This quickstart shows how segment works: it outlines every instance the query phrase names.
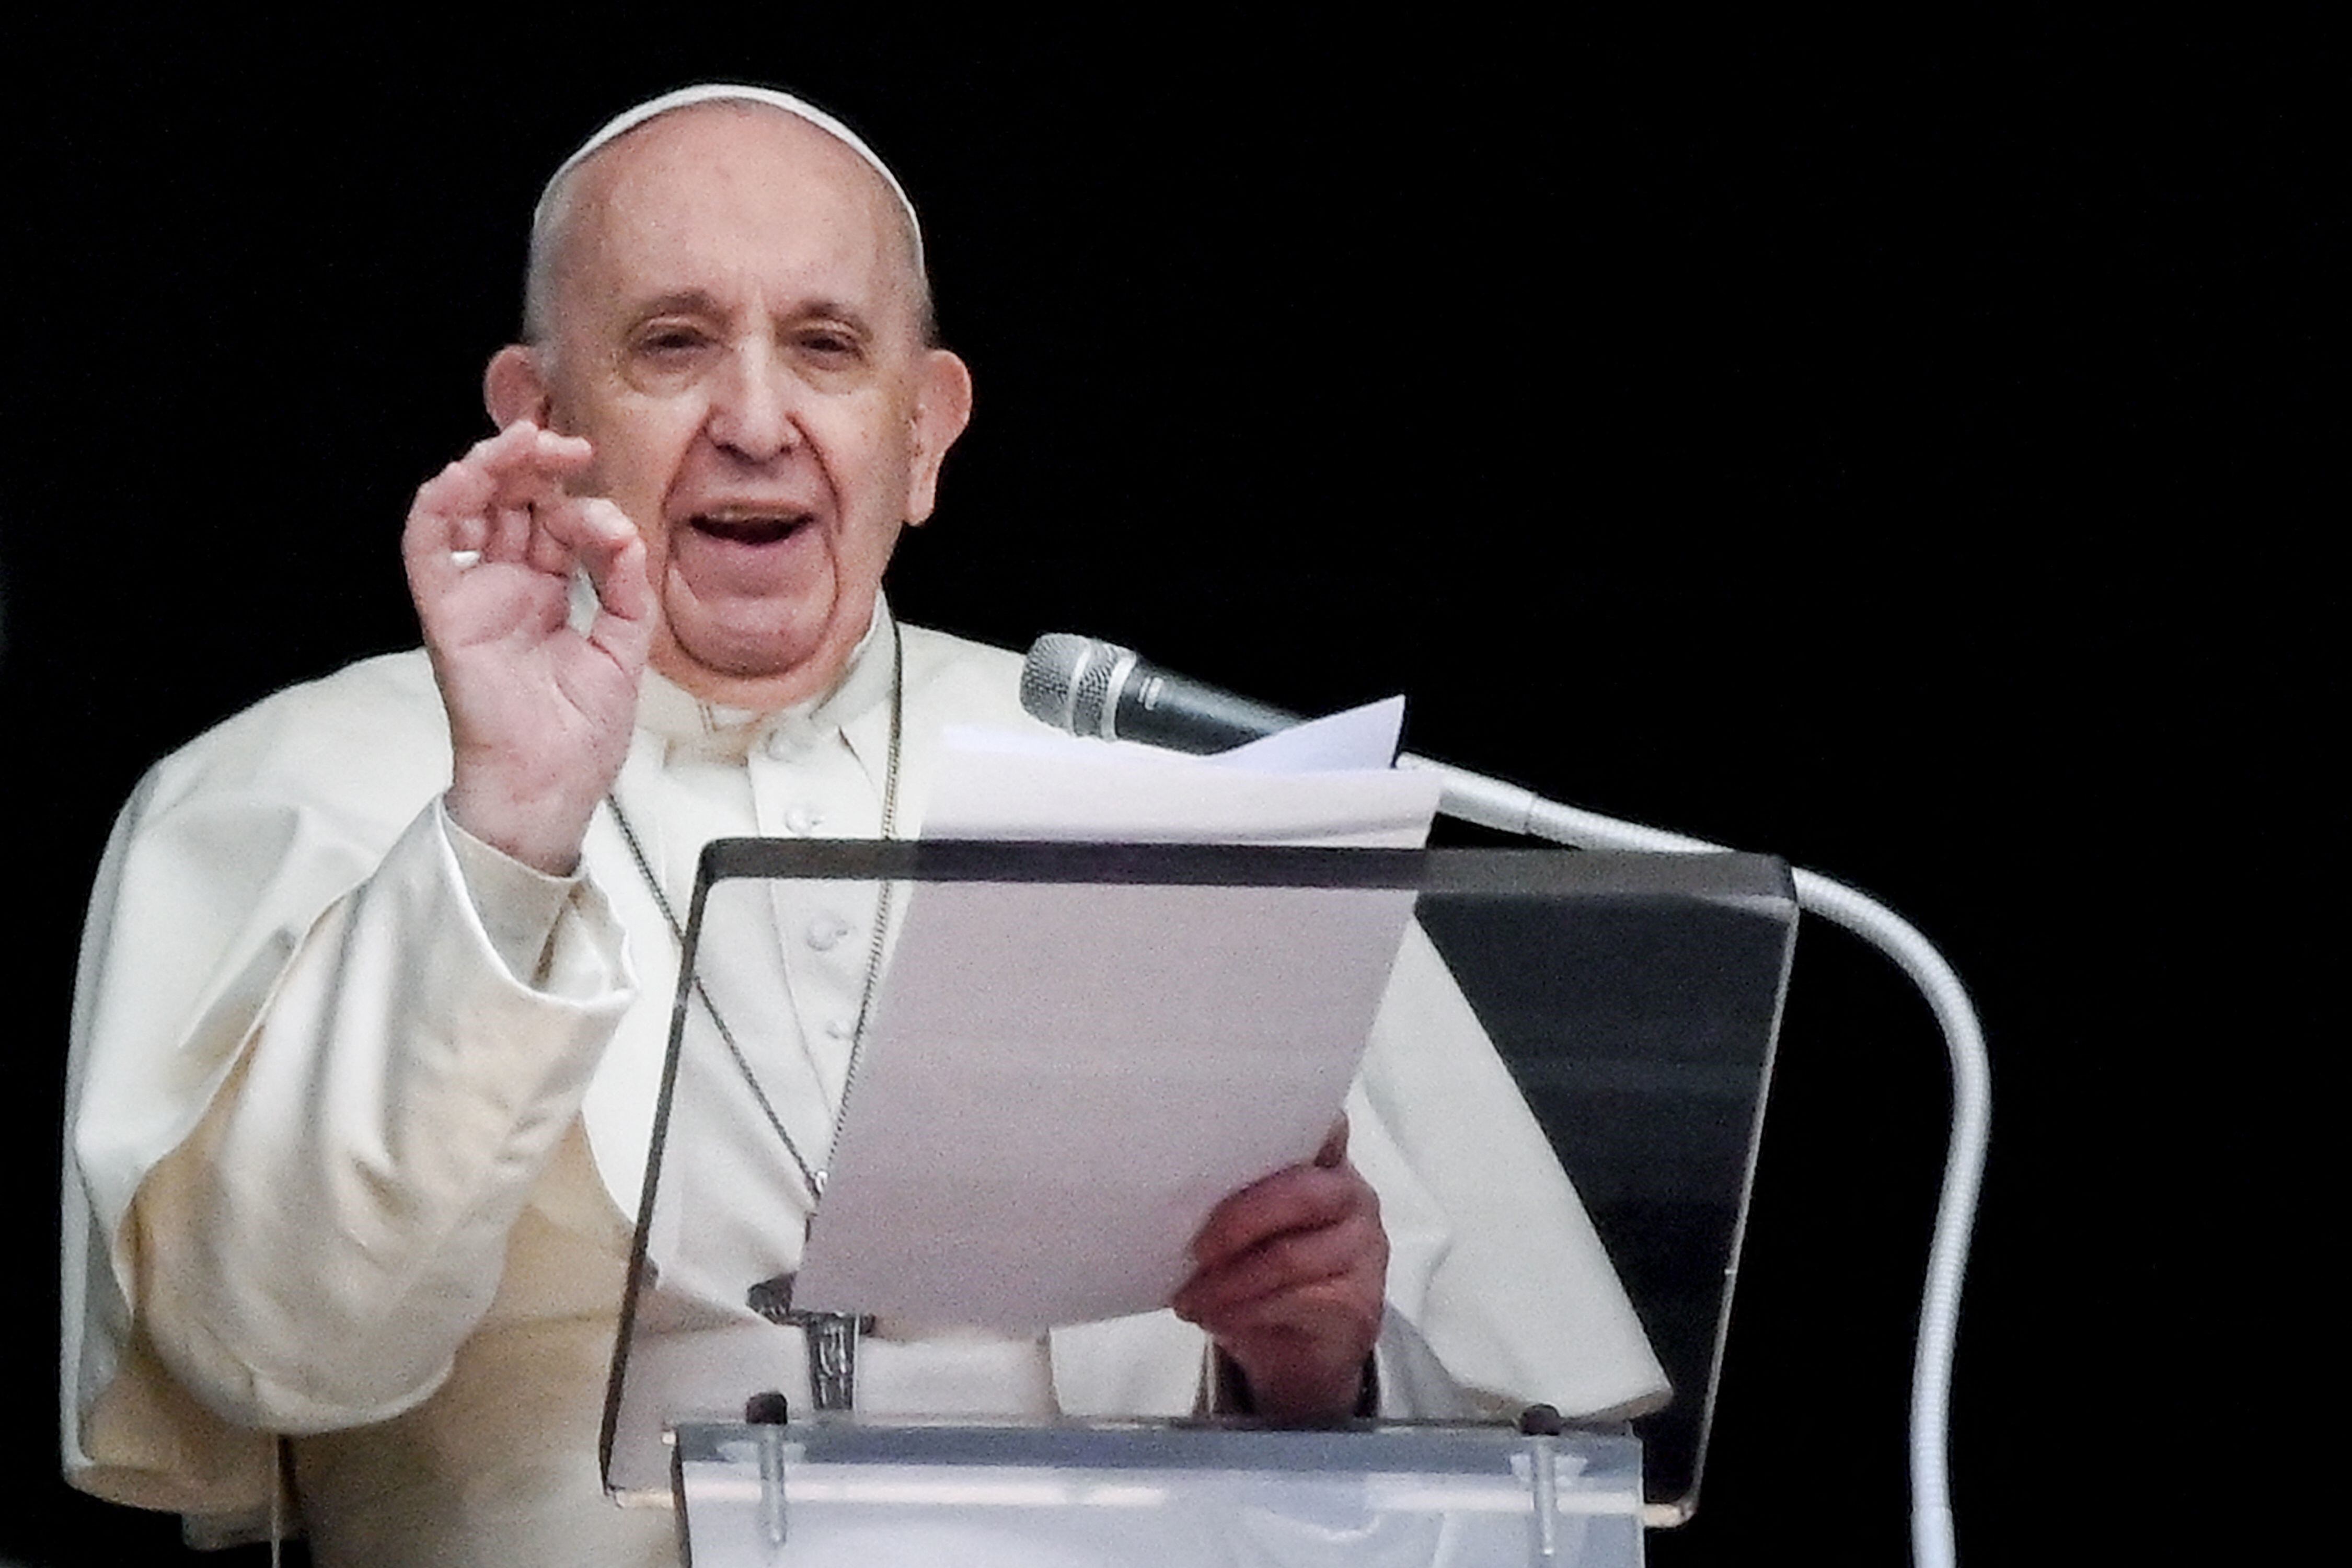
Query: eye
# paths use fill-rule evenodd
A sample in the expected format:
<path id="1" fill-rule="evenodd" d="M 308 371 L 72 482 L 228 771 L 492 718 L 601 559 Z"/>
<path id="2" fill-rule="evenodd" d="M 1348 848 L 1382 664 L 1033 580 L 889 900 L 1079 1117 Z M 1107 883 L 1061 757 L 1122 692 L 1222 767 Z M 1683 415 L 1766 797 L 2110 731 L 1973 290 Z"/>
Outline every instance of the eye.
<path id="1" fill-rule="evenodd" d="M 800 351 L 822 362 L 832 363 L 848 363 L 863 357 L 863 342 L 856 334 L 843 328 L 828 325 L 811 325 L 799 330 L 793 340 Z"/>
<path id="2" fill-rule="evenodd" d="M 676 359 L 691 353 L 705 344 L 707 337 L 699 329 L 688 322 L 657 322 L 649 324 L 640 331 L 634 345 L 638 353 L 659 360 Z"/>

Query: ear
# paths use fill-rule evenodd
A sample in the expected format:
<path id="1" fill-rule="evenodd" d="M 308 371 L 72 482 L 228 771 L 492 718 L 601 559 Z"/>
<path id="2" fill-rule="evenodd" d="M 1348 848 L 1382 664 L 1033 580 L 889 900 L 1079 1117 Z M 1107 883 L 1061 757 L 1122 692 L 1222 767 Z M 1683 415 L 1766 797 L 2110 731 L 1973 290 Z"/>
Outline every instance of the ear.
<path id="1" fill-rule="evenodd" d="M 913 440 L 909 475 L 907 522 L 917 525 L 927 520 L 934 508 L 939 477 L 946 453 L 969 423 L 972 407 L 972 379 L 967 367 L 958 356 L 943 349 L 926 350 L 918 371 L 918 395 L 912 415 Z"/>
<path id="2" fill-rule="evenodd" d="M 536 348 L 512 343 L 497 352 L 485 370 L 483 387 L 486 408 L 496 426 L 501 429 L 526 418 L 543 428 L 548 427 L 552 400 Z"/>

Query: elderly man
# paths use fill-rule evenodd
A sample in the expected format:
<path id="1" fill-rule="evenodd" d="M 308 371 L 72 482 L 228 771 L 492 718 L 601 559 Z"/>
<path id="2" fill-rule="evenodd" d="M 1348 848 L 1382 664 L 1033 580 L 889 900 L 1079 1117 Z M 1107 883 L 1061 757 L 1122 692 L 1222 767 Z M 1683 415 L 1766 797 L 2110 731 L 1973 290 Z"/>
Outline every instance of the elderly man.
<path id="1" fill-rule="evenodd" d="M 288 1434 L 302 1510 L 321 1563 L 649 1563 L 677 1558 L 667 1518 L 610 1509 L 598 1495 L 594 1440 L 676 955 L 667 913 L 683 904 L 699 845 L 717 834 L 905 835 L 917 828 L 945 722 L 1019 723 L 1015 657 L 895 623 L 878 590 L 900 528 L 924 521 L 972 400 L 966 366 L 932 341 L 919 227 L 897 181 L 849 132 L 798 100 L 752 89 L 701 89 L 656 100 L 608 125 L 551 180 L 535 224 L 525 342 L 494 356 L 484 386 L 498 432 L 419 489 L 403 546 L 426 647 L 270 699 L 158 766 L 126 809 L 103 868 L 85 949 L 68 1096 L 66 1464 L 79 1485 L 123 1500 L 203 1515 L 268 1504 L 278 1494 L 275 1434 Z M 1478 1289 L 1525 1217 L 1477 1193 L 1496 1173 L 1452 1169 L 1360 1085 L 1350 1104 L 1359 1153 L 1428 1241 L 1404 1273 L 1346 1140 L 1227 1199 L 1195 1242 L 1199 1268 L 1166 1315 L 1032 1339 L 965 1334 L 873 1342 L 860 1370 L 860 1406 L 883 1412 L 1178 1414 L 1224 1396 L 1280 1420 L 1311 1421 L 1441 1397 L 1413 1315 L 1462 1318 L 1428 1340 L 1500 1396 L 1545 1373 L 1497 1350 L 1517 1301 Z M 821 1166 L 856 1041 L 856 1007 L 807 997 L 798 1058 L 746 1065 L 785 1160 Z M 1598 1410 L 1655 1394 L 1657 1368 L 1613 1296 L 1593 1310 L 1600 1372 L 1556 1398 Z M 1516 1106 L 1490 1058 L 1467 1068 L 1441 1056 L 1388 1086 L 1404 1102 L 1417 1070 L 1507 1117 Z M 1441 1002 L 1405 1021 L 1422 1035 L 1475 1037 Z M 875 977 L 849 964 L 831 1002 L 853 1004 Z M 1541 1224 L 1581 1226 L 1570 1194 Z"/>

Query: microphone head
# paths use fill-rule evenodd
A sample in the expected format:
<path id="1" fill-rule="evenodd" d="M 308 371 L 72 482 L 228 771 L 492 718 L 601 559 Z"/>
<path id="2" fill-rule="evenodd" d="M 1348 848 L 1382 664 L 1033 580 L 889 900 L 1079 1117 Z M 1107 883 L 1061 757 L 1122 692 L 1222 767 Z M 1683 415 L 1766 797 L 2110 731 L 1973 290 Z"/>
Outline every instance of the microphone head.
<path id="1" fill-rule="evenodd" d="M 1028 654 L 1020 680 L 1021 705 L 1032 716 L 1068 733 L 1110 739 L 1113 699 L 1120 677 L 1137 662 L 1133 651 L 1113 644 L 1072 634 L 1057 633 L 1038 637 Z"/>

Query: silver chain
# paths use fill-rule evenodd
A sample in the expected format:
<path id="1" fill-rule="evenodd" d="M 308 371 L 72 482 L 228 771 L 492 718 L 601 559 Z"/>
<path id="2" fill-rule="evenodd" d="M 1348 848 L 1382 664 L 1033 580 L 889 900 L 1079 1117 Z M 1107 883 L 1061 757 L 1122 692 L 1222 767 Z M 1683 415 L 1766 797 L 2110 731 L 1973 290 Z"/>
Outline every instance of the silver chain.
<path id="1" fill-rule="evenodd" d="M 691 986 L 759 1108 L 793 1162 L 814 1205 L 823 1196 L 827 1172 L 811 1165 L 786 1128 L 729 1025 L 707 990 L 698 971 L 691 978 Z M 837 1139 L 862 1049 L 882 964 L 895 883 L 886 879 L 881 884 L 858 1011 L 845 1073 L 841 1100 L 835 1112 L 833 1136 Z M 889 731 L 879 837 L 887 841 L 895 836 L 903 732 L 904 643 L 893 620 L 893 668 Z M 607 795 L 607 805 L 634 861 L 667 923 L 683 963 L 685 931 L 631 822 L 619 803 L 617 788 Z"/>

